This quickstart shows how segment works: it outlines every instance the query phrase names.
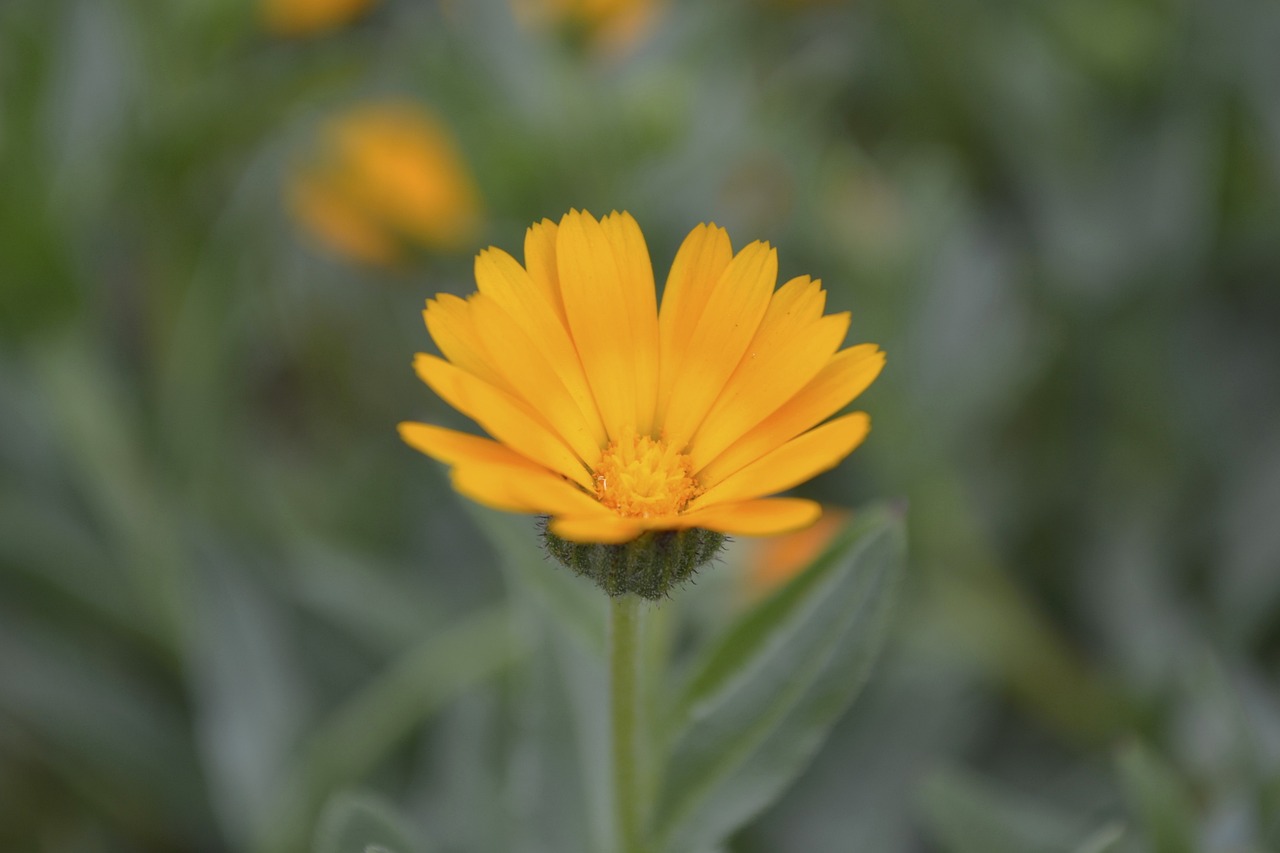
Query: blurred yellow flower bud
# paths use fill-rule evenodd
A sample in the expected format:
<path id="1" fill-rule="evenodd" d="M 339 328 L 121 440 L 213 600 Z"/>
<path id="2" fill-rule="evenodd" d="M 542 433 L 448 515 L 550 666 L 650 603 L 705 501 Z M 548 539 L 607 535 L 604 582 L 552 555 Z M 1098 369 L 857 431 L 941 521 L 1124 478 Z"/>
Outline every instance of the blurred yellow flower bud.
<path id="1" fill-rule="evenodd" d="M 511 0 L 514 11 L 520 20 L 531 26 L 557 29 L 606 53 L 622 53 L 634 46 L 650 32 L 659 15 L 662 4 L 659 0 Z"/>
<path id="2" fill-rule="evenodd" d="M 403 259 L 412 246 L 434 251 L 463 249 L 475 236 L 480 223 L 479 193 L 449 131 L 433 116 L 413 103 L 396 101 L 364 105 L 335 116 L 321 129 L 319 143 L 307 158 L 295 168 L 288 185 L 288 202 L 293 215 L 302 225 L 332 249 L 365 262 L 391 266 Z"/>
<path id="3" fill-rule="evenodd" d="M 265 29 L 276 34 L 286 36 L 303 36 L 317 34 L 344 26 L 359 17 L 373 4 L 374 0 L 261 0 L 260 12 Z"/>

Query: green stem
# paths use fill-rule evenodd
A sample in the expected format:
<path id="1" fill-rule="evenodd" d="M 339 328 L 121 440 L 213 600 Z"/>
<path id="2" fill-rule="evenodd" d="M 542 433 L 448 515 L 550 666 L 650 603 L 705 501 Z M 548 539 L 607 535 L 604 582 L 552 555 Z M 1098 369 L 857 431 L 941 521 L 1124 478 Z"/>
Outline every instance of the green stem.
<path id="1" fill-rule="evenodd" d="M 640 597 L 632 594 L 611 597 L 609 641 L 612 739 L 612 757 L 614 808 L 617 853 L 643 853 L 642 838 L 642 812 L 639 739 L 641 735 L 639 675 L 640 627 Z"/>

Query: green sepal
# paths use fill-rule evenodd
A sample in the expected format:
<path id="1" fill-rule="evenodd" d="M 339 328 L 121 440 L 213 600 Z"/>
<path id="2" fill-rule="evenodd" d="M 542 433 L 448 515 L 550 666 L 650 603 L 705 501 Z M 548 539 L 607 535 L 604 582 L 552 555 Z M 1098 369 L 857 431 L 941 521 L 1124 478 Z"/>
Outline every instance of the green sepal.
<path id="1" fill-rule="evenodd" d="M 540 525 L 546 552 L 572 571 L 593 581 L 610 596 L 634 594 L 650 600 L 657 600 L 666 597 L 718 554 L 728 538 L 723 534 L 698 528 L 674 531 L 648 531 L 631 541 L 619 544 L 579 543 L 563 539 L 550 531 L 547 518 Z"/>

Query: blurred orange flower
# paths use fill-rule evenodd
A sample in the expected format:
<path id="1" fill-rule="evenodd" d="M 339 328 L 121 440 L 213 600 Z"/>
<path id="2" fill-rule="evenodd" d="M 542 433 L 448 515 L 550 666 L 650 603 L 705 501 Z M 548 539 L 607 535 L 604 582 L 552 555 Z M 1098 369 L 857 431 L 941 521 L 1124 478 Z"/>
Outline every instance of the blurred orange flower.
<path id="1" fill-rule="evenodd" d="M 276 34 L 286 36 L 305 36 L 324 32 L 346 25 L 361 15 L 373 4 L 374 0 L 261 0 L 260 12 L 265 29 Z"/>
<path id="2" fill-rule="evenodd" d="M 397 101 L 363 105 L 336 116 L 322 128 L 317 149 L 290 177 L 287 191 L 290 210 L 301 224 L 334 250 L 365 262 L 390 266 L 402 260 L 411 246 L 444 252 L 467 246 L 480 225 L 480 195 L 449 131 L 434 117 L 416 104 Z"/>
<path id="3" fill-rule="evenodd" d="M 825 549 L 853 516 L 849 511 L 831 507 L 824 507 L 822 515 L 814 525 L 798 531 L 767 539 L 752 542 L 746 561 L 748 573 L 747 592 L 752 597 L 764 595 L 784 584 L 811 564 Z"/>
<path id="4" fill-rule="evenodd" d="M 572 36 L 581 38 L 593 46 L 607 53 L 621 53 L 632 47 L 650 32 L 659 15 L 663 4 L 658 0 L 510 0 L 519 19 L 534 26 L 556 28 Z"/>

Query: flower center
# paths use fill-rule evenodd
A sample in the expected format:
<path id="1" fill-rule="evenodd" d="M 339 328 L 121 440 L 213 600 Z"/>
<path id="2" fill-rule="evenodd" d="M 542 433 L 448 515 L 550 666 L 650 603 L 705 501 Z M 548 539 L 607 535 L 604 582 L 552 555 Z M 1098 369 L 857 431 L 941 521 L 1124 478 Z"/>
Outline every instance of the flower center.
<path id="1" fill-rule="evenodd" d="M 667 446 L 663 441 L 644 436 L 624 436 L 606 448 L 594 472 L 597 500 L 624 517 L 645 517 L 675 514 L 681 511 L 700 490 L 693 475 L 691 458 Z"/>

